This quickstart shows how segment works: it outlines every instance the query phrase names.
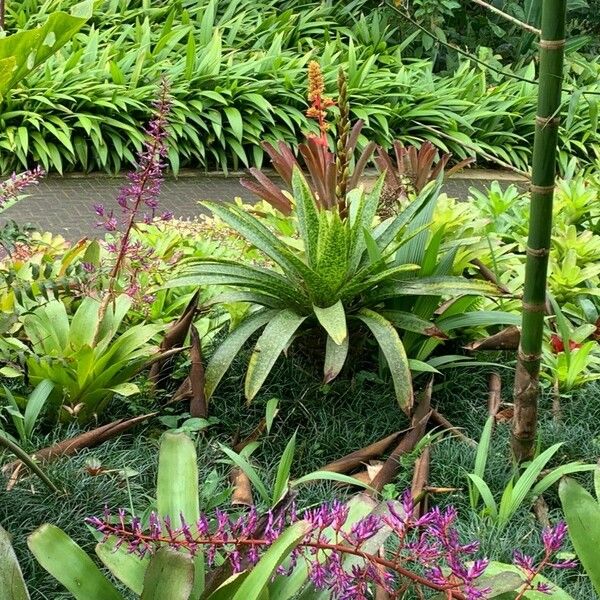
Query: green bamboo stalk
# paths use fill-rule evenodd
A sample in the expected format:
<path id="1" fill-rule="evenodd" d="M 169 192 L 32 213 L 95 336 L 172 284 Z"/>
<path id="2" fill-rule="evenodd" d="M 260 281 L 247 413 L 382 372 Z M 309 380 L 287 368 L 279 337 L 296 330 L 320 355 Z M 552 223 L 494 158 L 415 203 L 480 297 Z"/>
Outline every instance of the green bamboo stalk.
<path id="1" fill-rule="evenodd" d="M 22 448 L 0 433 L 0 445 L 6 448 L 20 460 L 33 472 L 34 472 L 51 492 L 58 494 L 62 493 L 37 464 Z"/>
<path id="2" fill-rule="evenodd" d="M 515 407 L 512 436 L 512 448 L 516 459 L 521 462 L 532 457 L 536 436 L 539 389 L 539 378 L 546 298 L 547 270 L 552 228 L 552 209 L 556 169 L 556 161 L 565 39 L 566 0 L 543 0 L 541 36 L 539 55 L 539 81 L 537 115 L 533 151 L 531 196 L 529 230 L 522 314 L 522 330 L 514 386 L 514 399 Z"/>

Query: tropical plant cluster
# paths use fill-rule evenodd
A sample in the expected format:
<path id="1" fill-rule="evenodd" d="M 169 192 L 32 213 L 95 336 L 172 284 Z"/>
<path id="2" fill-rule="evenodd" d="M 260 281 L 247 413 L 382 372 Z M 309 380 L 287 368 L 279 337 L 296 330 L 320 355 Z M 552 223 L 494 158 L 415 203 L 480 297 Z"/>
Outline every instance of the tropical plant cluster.
<path id="1" fill-rule="evenodd" d="M 395 138 L 412 145 L 428 140 L 459 158 L 478 155 L 481 162 L 498 160 L 526 171 L 529 162 L 534 120 L 536 85 L 504 76 L 464 59 L 445 74 L 436 73 L 435 62 L 426 55 L 416 59 L 408 47 L 413 36 L 406 37 L 399 28 L 400 16 L 376 8 L 371 10 L 366 2 L 338 3 L 307 2 L 298 8 L 295 3 L 208 0 L 149 6 L 138 2 L 105 2 L 94 15 L 94 19 L 59 53 L 1 101 L 0 171 L 8 172 L 40 164 L 47 170 L 118 171 L 131 165 L 143 139 L 138 124 L 147 121 L 157 79 L 168 72 L 174 104 L 171 119 L 170 168 L 176 173 L 185 166 L 216 170 L 260 165 L 264 157 L 260 142 L 283 140 L 294 145 L 309 125 L 303 110 L 304 71 L 309 61 L 318 58 L 331 85 L 341 64 L 346 70 L 354 117 L 366 121 L 358 146 L 363 147 L 370 139 L 388 148 Z M 597 107 L 595 97 L 564 92 L 563 150 L 592 161 L 598 154 Z M 573 54 L 564 87 L 597 90 L 598 64 Z M 25 27 L 42 21 L 52 2 L 40 13 L 35 2 L 9 6 L 8 27 Z M 533 82 L 536 68 L 531 61 L 515 67 L 514 75 Z"/>

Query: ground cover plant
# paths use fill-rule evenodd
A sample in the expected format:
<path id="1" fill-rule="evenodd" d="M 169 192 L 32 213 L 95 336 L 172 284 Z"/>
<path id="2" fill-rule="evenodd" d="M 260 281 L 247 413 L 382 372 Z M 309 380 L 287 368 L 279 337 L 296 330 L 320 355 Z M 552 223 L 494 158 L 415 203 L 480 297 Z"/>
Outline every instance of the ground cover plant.
<path id="1" fill-rule="evenodd" d="M 515 75 L 530 82 L 501 77 L 466 59 L 446 74 L 436 73 L 434 62 L 402 50 L 408 40 L 398 32 L 399 16 L 365 3 L 305 3 L 299 8 L 293 3 L 237 1 L 225 3 L 212 0 L 150 7 L 136 2 L 108 2 L 99 7 L 91 24 L 57 57 L 27 78 L 25 85 L 14 90 L 1 103 L 0 171 L 9 172 L 37 164 L 52 170 L 118 171 L 133 163 L 142 140 L 137 123 L 147 121 L 156 81 L 165 71 L 170 74 L 174 102 L 169 162 L 175 173 L 183 166 L 222 169 L 259 165 L 265 155 L 259 143 L 284 140 L 294 145 L 309 125 L 303 113 L 302 88 L 306 64 L 314 58 L 320 60 L 328 81 L 333 81 L 341 64 L 346 69 L 354 117 L 366 121 L 358 147 L 372 140 L 389 148 L 394 138 L 410 144 L 431 141 L 459 159 L 477 155 L 483 163 L 491 157 L 526 171 L 530 157 L 535 99 L 534 62 L 515 68 Z M 563 150 L 593 161 L 597 155 L 597 106 L 594 96 L 564 93 Z M 572 56 L 565 85 L 594 90 L 598 74 L 598 62 Z M 43 18 L 27 3 L 8 11 L 7 27 L 23 27 Z"/>

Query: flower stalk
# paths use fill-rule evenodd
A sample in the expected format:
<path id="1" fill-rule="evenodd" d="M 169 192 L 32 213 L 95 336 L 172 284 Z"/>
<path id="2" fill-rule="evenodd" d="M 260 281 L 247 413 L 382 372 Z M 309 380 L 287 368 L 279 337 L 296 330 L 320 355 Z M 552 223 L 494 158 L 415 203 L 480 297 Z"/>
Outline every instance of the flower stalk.
<path id="1" fill-rule="evenodd" d="M 155 219 L 158 207 L 158 202 L 165 166 L 164 160 L 167 154 L 166 140 L 168 136 L 167 127 L 170 108 L 169 89 L 167 82 L 163 79 L 161 83 L 159 95 L 154 105 L 156 112 L 146 131 L 147 139 L 139 155 L 137 169 L 128 175 L 128 183 L 120 190 L 117 201 L 124 218 L 124 227 L 116 242 L 108 245 L 109 250 L 117 254 L 109 275 L 108 285 L 99 309 L 99 322 L 101 322 L 110 302 L 114 298 L 120 274 L 128 257 L 142 261 L 147 258 L 139 244 L 132 244 L 131 237 L 140 217 L 147 224 Z M 94 205 L 95 212 L 102 220 L 97 224 L 109 232 L 117 231 L 119 227 L 119 220 L 112 209 L 108 211 L 102 204 Z M 171 220 L 172 213 L 164 212 L 159 216 L 163 220 Z M 128 293 L 137 292 L 134 275 Z"/>

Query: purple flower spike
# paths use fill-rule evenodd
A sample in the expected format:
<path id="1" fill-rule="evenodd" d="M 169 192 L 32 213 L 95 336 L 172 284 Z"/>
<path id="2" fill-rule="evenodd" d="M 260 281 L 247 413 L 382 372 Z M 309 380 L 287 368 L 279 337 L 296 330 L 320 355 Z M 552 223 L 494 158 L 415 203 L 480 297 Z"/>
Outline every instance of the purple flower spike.
<path id="1" fill-rule="evenodd" d="M 543 530 L 542 535 L 542 540 L 545 550 L 550 553 L 557 552 L 562 547 L 567 531 L 567 527 L 565 523 L 561 521 L 554 527 L 548 527 Z"/>
<path id="2" fill-rule="evenodd" d="M 0 183 L 0 211 L 3 206 L 11 201 L 19 198 L 27 187 L 38 184 L 41 178 L 45 175 L 45 171 L 39 165 L 33 169 L 25 171 L 19 174 L 13 173 L 8 180 Z"/>
<path id="3" fill-rule="evenodd" d="M 454 509 L 433 509 L 416 520 L 406 495 L 402 504 L 394 503 L 381 515 L 376 511 L 358 520 L 349 520 L 348 506 L 336 501 L 307 510 L 300 517 L 308 526 L 304 536 L 285 562 L 277 569 L 275 577 L 288 577 L 297 565 L 307 569 L 309 579 L 316 588 L 325 591 L 331 600 L 358 600 L 372 598 L 376 585 L 396 598 L 409 583 L 456 600 L 486 600 L 490 591 L 477 584 L 489 565 L 487 559 L 472 556 L 479 543 L 463 543 L 456 528 L 457 513 Z M 298 521 L 295 508 L 291 502 L 285 509 L 279 507 L 260 515 L 255 508 L 233 512 L 216 510 L 210 515 L 203 514 L 196 523 L 189 523 L 180 515 L 175 520 L 151 514 L 146 529 L 138 519 L 126 519 L 126 513 L 121 510 L 115 518 L 107 513 L 101 518 L 92 518 L 87 521 L 103 534 L 105 540 L 111 538 L 132 554 L 144 556 L 166 546 L 194 555 L 203 552 L 208 565 L 213 566 L 218 558 L 227 561 L 233 572 L 238 573 L 256 564 L 289 526 Z M 546 583 L 539 583 L 538 576 L 544 568 L 567 568 L 573 561 L 551 561 L 557 552 L 548 552 L 548 548 L 557 548 L 558 540 L 564 540 L 566 530 L 559 526 L 543 533 L 544 553 L 540 562 L 520 552 L 515 552 L 515 563 L 523 573 L 523 583 L 516 597 L 523 598 L 528 589 L 548 593 L 552 587 Z M 391 529 L 390 544 L 375 543 L 373 539 L 382 528 Z"/>

